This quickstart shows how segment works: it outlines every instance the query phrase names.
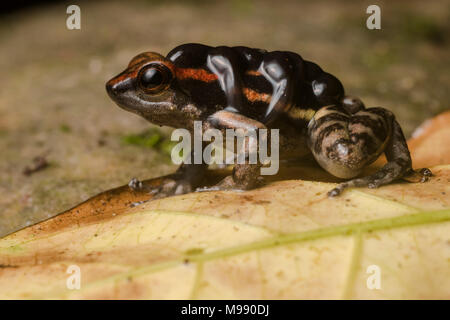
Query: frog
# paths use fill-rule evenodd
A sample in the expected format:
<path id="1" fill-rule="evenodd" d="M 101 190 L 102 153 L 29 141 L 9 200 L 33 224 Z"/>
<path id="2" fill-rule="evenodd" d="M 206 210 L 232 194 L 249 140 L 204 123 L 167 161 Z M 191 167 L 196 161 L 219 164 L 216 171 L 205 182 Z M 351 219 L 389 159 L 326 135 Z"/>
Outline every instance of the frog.
<path id="1" fill-rule="evenodd" d="M 413 170 L 411 156 L 403 132 L 393 113 L 387 109 L 380 107 L 367 108 L 361 99 L 346 94 L 342 83 L 337 77 L 325 71 L 317 64 L 291 51 L 270 51 L 242 46 L 212 46 L 196 43 L 178 45 L 165 56 L 151 51 L 141 53 L 132 58 L 125 70 L 106 83 L 106 90 L 110 98 L 121 108 L 139 115 L 154 124 L 193 131 L 195 122 L 201 121 L 203 130 L 216 129 L 223 131 L 230 129 L 240 129 L 247 133 L 264 129 L 279 129 L 279 160 L 312 156 L 321 167 L 333 176 L 343 180 L 326 194 L 331 198 L 338 196 L 346 189 L 363 187 L 376 188 L 401 179 L 412 182 L 426 182 L 433 173 L 427 168 Z M 170 179 L 165 179 L 156 192 L 159 197 L 183 194 L 201 189 L 201 182 L 208 168 L 208 164 L 184 161 Z M 259 187 L 264 179 L 260 173 L 261 163 L 247 163 L 234 164 L 231 173 L 209 190 L 247 190 Z M 362 171 L 384 153 L 387 161 L 385 165 L 372 174 L 361 176 Z M 193 160 L 199 151 L 192 150 L 186 159 Z M 140 185 L 135 181 L 129 185 Z"/>

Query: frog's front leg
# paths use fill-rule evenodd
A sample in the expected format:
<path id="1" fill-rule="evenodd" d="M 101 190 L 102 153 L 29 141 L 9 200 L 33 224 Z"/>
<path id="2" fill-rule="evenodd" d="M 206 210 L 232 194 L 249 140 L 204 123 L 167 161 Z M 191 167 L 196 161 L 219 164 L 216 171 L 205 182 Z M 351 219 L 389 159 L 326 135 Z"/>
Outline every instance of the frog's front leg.
<path id="1" fill-rule="evenodd" d="M 353 178 L 360 174 L 364 167 L 376 160 L 384 150 L 388 162 L 385 166 L 371 176 L 353 179 L 343 183 L 328 193 L 331 197 L 339 195 L 347 187 L 366 187 L 375 188 L 401 178 L 413 175 L 420 176 L 420 181 L 426 181 L 431 174 L 430 169 L 422 169 L 416 172 L 412 171 L 412 164 L 410 154 L 402 130 L 391 112 L 382 108 L 372 108 L 366 109 L 362 107 L 354 113 L 348 113 L 335 106 L 328 106 L 320 109 L 315 115 L 308 125 L 308 145 L 319 164 L 330 173 L 341 178 Z"/>
<path id="2" fill-rule="evenodd" d="M 156 189 L 151 192 L 155 194 L 152 199 L 156 199 L 163 198 L 174 195 L 179 195 L 189 193 L 199 186 L 202 179 L 206 171 L 207 167 L 205 163 L 196 164 L 194 160 L 195 158 L 195 149 L 187 156 L 191 158 L 188 164 L 186 160 L 183 164 L 182 163 L 175 173 L 172 178 L 168 178 L 162 181 L 161 185 Z"/>
<path id="3" fill-rule="evenodd" d="M 259 129 L 266 129 L 265 125 L 260 122 L 238 113 L 225 110 L 222 110 L 215 113 L 208 118 L 205 129 L 211 128 L 220 129 L 223 133 L 227 129 L 241 130 L 241 134 L 246 138 L 243 145 L 243 150 L 236 150 L 243 153 L 245 157 L 245 163 L 236 163 L 233 169 L 232 175 L 228 176 L 216 185 L 202 190 L 228 190 L 232 189 L 237 190 L 246 190 L 251 189 L 257 186 L 259 182 L 261 164 L 258 160 L 259 144 L 264 142 L 258 141 L 257 137 Z M 256 154 L 256 163 L 250 163 L 249 159 L 251 154 Z"/>

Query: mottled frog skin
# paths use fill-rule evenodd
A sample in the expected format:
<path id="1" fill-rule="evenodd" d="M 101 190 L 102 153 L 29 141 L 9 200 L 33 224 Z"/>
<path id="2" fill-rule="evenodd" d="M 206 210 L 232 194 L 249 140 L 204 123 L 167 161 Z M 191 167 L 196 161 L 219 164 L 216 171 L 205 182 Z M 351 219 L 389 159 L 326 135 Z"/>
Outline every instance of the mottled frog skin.
<path id="1" fill-rule="evenodd" d="M 334 76 L 324 71 L 315 63 L 305 60 L 296 53 L 284 51 L 269 51 L 240 46 L 234 47 L 213 47 L 200 44 L 185 44 L 175 48 L 165 57 L 157 53 L 147 52 L 138 55 L 131 60 L 127 69 L 106 83 L 107 94 L 122 108 L 138 114 L 155 124 L 193 130 L 193 123 L 197 120 L 203 121 L 203 128 L 256 130 L 264 128 L 276 128 L 280 130 L 280 159 L 288 159 L 312 154 L 321 167 L 336 177 L 348 179 L 329 192 L 329 196 L 337 196 L 347 187 L 377 187 L 401 178 L 411 181 L 426 181 L 431 174 L 430 169 L 413 170 L 410 155 L 402 131 L 393 114 L 384 108 L 366 108 L 360 99 L 346 96 L 341 82 Z M 177 171 L 176 178 L 163 184 L 159 192 L 159 196 L 187 193 L 197 187 L 207 166 L 203 164 L 182 164 Z M 258 185 L 261 164 L 236 164 L 233 169 L 233 173 L 218 184 L 215 189 L 251 189 Z M 384 151 L 388 163 L 373 175 L 356 178 L 364 168 L 378 158 Z"/>

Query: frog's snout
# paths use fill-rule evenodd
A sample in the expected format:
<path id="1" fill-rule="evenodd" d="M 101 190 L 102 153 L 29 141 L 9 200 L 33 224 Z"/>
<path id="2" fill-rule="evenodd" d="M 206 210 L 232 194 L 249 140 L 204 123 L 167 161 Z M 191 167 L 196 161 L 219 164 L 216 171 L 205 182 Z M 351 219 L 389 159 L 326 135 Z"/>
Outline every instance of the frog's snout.
<path id="1" fill-rule="evenodd" d="M 131 88 L 130 80 L 118 81 L 117 77 L 114 77 L 106 83 L 106 90 L 109 96 L 114 100 L 116 100 L 119 95 L 125 92 Z"/>
<path id="2" fill-rule="evenodd" d="M 117 93 L 117 88 L 115 87 L 115 83 L 113 82 L 113 78 L 106 83 L 106 90 L 108 94 L 112 99 L 114 95 L 115 97 L 116 91 Z"/>

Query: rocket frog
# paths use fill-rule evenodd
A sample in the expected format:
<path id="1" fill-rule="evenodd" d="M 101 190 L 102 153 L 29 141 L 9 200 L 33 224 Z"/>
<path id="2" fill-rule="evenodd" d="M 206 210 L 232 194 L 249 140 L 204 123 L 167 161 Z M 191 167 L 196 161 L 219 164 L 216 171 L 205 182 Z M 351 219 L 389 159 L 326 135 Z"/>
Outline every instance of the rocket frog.
<path id="1" fill-rule="evenodd" d="M 200 44 L 185 44 L 175 48 L 165 57 L 157 53 L 145 52 L 134 57 L 124 71 L 107 82 L 106 87 L 108 94 L 121 108 L 136 113 L 154 124 L 193 130 L 194 121 L 202 121 L 204 129 L 213 128 L 221 130 L 241 128 L 245 131 L 279 128 L 279 159 L 289 159 L 311 154 L 320 166 L 334 176 L 347 180 L 328 192 L 329 197 L 337 196 L 347 187 L 366 187 L 375 188 L 401 178 L 411 181 L 426 181 L 431 174 L 430 169 L 413 170 L 410 154 L 401 128 L 391 112 L 381 107 L 367 108 L 360 99 L 347 96 L 340 81 L 313 62 L 305 60 L 296 53 L 284 51 L 269 51 L 240 46 L 234 47 L 221 46 L 213 47 Z M 208 165 L 191 162 L 181 164 L 173 179 L 167 179 L 160 188 L 159 195 L 165 196 L 190 192 L 197 188 Z M 214 187 L 220 190 L 235 189 L 246 190 L 258 186 L 261 164 L 240 163 L 235 165 L 231 174 Z M 371 176 L 358 177 L 363 169 L 378 158 L 384 152 L 388 162 Z M 188 157 L 195 158 L 195 150 Z"/>

